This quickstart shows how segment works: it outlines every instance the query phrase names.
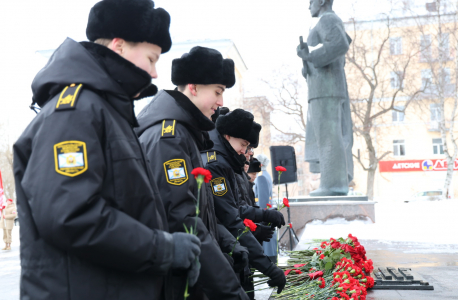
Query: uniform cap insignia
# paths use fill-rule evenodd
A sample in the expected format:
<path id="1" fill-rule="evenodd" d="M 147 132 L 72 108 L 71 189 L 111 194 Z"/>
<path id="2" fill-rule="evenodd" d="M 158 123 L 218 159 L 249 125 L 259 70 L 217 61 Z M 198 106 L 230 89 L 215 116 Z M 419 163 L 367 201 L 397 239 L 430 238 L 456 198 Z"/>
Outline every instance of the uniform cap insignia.
<path id="1" fill-rule="evenodd" d="M 213 194 L 217 196 L 222 196 L 226 194 L 227 192 L 227 188 L 225 178 L 221 177 L 220 177 L 212 180 L 211 181 L 211 185 Z"/>
<path id="2" fill-rule="evenodd" d="M 188 179 L 188 175 L 185 160 L 183 159 L 173 159 L 163 163 L 167 182 L 173 185 L 181 185 L 187 181 Z"/>
<path id="3" fill-rule="evenodd" d="M 88 168 L 87 159 L 86 143 L 79 141 L 65 141 L 54 145 L 55 168 L 56 172 L 62 175 L 73 177 L 77 176 L 85 172 Z"/>

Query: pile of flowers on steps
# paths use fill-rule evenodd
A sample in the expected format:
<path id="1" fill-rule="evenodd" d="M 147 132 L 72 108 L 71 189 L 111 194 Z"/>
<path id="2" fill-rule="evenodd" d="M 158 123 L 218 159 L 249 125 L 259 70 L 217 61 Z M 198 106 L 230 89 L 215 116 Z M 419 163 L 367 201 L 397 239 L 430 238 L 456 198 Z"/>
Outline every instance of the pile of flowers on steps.
<path id="1" fill-rule="evenodd" d="M 363 245 L 361 245 L 357 238 L 349 234 L 348 238 L 330 239 L 325 241 L 321 241 L 320 247 L 308 250 L 298 251 L 288 251 L 289 258 L 287 266 L 280 266 L 284 271 L 287 278 L 287 284 L 282 293 L 274 296 L 277 299 L 311 299 L 316 300 L 320 299 L 327 300 L 366 300 L 367 289 L 374 287 L 374 281 L 370 274 L 373 269 L 373 261 L 366 258 L 366 252 Z M 256 285 L 264 284 L 268 279 L 263 275 L 254 275 L 261 280 L 255 281 Z"/>

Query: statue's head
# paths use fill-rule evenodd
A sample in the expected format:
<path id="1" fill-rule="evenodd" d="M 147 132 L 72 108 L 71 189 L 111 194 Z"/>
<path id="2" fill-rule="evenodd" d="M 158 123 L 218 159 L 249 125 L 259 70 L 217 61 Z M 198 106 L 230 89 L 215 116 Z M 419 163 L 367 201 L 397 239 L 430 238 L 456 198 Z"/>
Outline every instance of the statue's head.
<path id="1" fill-rule="evenodd" d="M 320 15 L 320 11 L 325 11 L 328 9 L 332 9 L 333 1 L 335 0 L 310 0 L 310 4 L 309 9 L 311 13 L 312 17 L 319 17 Z"/>

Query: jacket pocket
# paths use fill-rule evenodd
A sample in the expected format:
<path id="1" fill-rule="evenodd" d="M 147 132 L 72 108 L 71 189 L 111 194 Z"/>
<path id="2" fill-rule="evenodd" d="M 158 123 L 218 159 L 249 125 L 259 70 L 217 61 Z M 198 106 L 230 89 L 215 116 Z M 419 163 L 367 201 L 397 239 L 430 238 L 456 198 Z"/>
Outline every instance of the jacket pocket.
<path id="1" fill-rule="evenodd" d="M 119 208 L 130 215 L 136 217 L 141 214 L 138 210 L 142 202 L 151 198 L 151 191 L 146 169 L 143 162 L 143 158 L 140 146 L 136 140 L 119 139 L 110 141 L 111 155 L 113 170 L 114 197 Z"/>

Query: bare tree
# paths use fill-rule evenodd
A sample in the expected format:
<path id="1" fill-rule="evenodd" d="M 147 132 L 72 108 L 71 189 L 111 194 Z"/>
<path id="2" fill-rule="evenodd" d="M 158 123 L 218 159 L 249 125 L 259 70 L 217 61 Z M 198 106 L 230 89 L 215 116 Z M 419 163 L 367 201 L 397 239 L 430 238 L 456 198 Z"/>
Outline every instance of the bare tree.
<path id="1" fill-rule="evenodd" d="M 362 137 L 365 144 L 365 155 L 367 159 L 363 159 L 358 149 L 354 156 L 357 161 L 367 173 L 367 194 L 370 200 L 374 197 L 374 183 L 378 162 L 392 152 L 386 145 L 379 145 L 374 139 L 374 132 L 378 123 L 381 123 L 384 115 L 390 114 L 394 111 L 405 113 L 407 108 L 422 92 L 422 88 L 415 84 L 415 78 L 416 74 L 412 62 L 418 53 L 417 47 L 409 46 L 416 42 L 410 39 L 409 31 L 402 27 L 399 20 L 393 20 L 386 14 L 384 17 L 376 20 L 377 30 L 374 31 L 367 27 L 367 23 L 359 22 L 354 19 L 345 24 L 347 32 L 353 40 L 347 53 L 347 78 L 355 135 Z M 403 35 L 402 52 L 392 48 L 394 41 L 389 39 Z M 400 101 L 404 104 L 402 108 L 394 105 Z"/>
<path id="2" fill-rule="evenodd" d="M 14 199 L 15 195 L 15 185 L 13 171 L 13 154 L 11 146 L 7 140 L 2 140 L 3 144 L 0 144 L 0 169 L 2 176 L 2 180 L 4 189 L 5 197 L 8 198 Z M 0 132 L 4 131 L 5 128 L 4 124 L 0 124 Z M 8 135 L 2 134 L 0 135 L 4 137 Z"/>
<path id="3" fill-rule="evenodd" d="M 304 142 L 305 140 L 306 117 L 307 107 L 306 93 L 300 90 L 303 88 L 299 80 L 303 79 L 290 71 L 290 73 L 277 73 L 277 75 L 272 76 L 270 80 L 263 79 L 262 81 L 267 85 L 272 93 L 272 97 L 269 100 L 269 105 L 274 112 L 282 114 L 287 118 L 285 123 L 285 118 L 271 118 L 271 124 L 274 129 L 280 133 L 276 138 L 277 141 L 283 144 L 294 144 L 300 141 Z M 285 126 L 287 123 L 289 126 Z"/>
<path id="4" fill-rule="evenodd" d="M 423 96 L 430 101 L 424 101 L 419 104 L 423 105 L 431 104 L 432 115 L 434 119 L 430 125 L 432 130 L 437 129 L 440 133 L 442 141 L 444 155 L 447 162 L 447 167 L 446 176 L 443 188 L 443 198 L 448 198 L 450 193 L 455 161 L 458 154 L 458 138 L 454 134 L 457 117 L 458 98 L 458 19 L 456 1 L 437 0 L 429 4 L 429 15 L 416 15 L 414 8 L 410 11 L 416 22 L 417 29 L 421 34 L 420 50 L 421 52 L 420 60 L 428 66 L 428 69 L 422 70 L 423 83 L 429 83 L 429 87 L 425 92 Z M 438 126 L 431 125 L 436 123 Z"/>

